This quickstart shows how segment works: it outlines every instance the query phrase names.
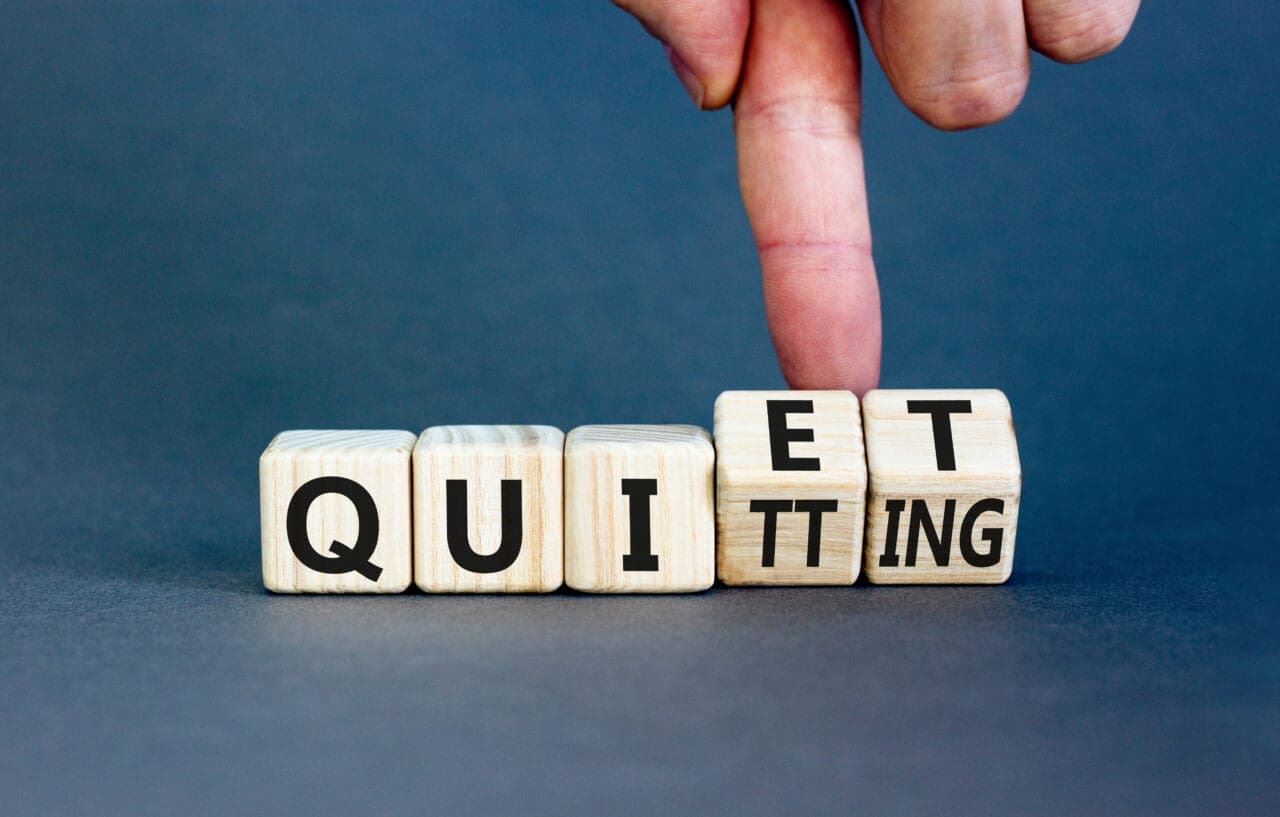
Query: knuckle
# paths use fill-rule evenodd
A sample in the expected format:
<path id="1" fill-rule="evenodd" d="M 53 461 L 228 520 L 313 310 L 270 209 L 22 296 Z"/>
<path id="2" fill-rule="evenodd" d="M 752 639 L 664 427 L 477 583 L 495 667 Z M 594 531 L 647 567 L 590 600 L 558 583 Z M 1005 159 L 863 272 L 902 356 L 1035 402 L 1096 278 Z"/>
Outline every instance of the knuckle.
<path id="1" fill-rule="evenodd" d="M 1028 73 L 1025 63 L 986 70 L 956 73 L 941 80 L 915 85 L 904 96 L 904 100 L 910 108 L 929 124 L 944 130 L 959 130 L 992 124 L 1006 118 L 1017 108 L 1026 90 Z"/>
<path id="2" fill-rule="evenodd" d="M 1031 26 L 1033 44 L 1045 55 L 1062 62 L 1083 62 L 1106 54 L 1118 47 L 1128 34 L 1133 19 L 1127 4 L 1106 0 L 1082 3 L 1077 1 L 1056 4 L 1033 20 Z"/>
<path id="3" fill-rule="evenodd" d="M 763 101 L 739 104 L 734 116 L 739 123 L 757 126 L 768 131 L 778 133 L 801 133 L 820 139 L 845 139 L 858 134 L 860 123 L 860 107 L 855 97 L 844 99 L 818 95 L 786 95 Z"/>

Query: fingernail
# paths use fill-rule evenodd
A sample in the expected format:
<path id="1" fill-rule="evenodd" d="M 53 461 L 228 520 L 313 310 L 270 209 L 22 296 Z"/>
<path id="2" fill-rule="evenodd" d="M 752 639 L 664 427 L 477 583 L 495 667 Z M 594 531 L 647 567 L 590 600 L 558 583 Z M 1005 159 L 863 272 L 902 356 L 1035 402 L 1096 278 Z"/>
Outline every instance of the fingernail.
<path id="1" fill-rule="evenodd" d="M 696 106 L 701 110 L 705 90 L 696 75 L 684 60 L 668 45 L 664 43 L 663 49 L 677 77 Z"/>

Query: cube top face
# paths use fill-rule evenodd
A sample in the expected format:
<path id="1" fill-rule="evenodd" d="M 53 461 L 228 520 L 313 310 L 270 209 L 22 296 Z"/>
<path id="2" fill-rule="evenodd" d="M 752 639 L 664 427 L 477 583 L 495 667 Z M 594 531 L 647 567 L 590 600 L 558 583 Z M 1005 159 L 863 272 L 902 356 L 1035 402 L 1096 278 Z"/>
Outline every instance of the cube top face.
<path id="1" fill-rule="evenodd" d="M 1021 471 L 1009 402 L 1003 393 L 994 389 L 974 390 L 873 390 L 863 398 L 862 409 L 867 445 L 867 459 L 873 491 L 879 483 L 893 484 L 911 480 L 916 491 L 952 492 L 958 483 L 971 493 L 1018 493 L 1021 483 Z M 935 428 L 945 437 L 935 439 Z M 945 446 L 949 432 L 950 452 Z"/>
<path id="2" fill-rule="evenodd" d="M 862 427 L 857 398 L 849 391 L 809 391 L 763 390 L 723 392 L 716 401 L 714 426 L 718 485 L 776 484 L 784 478 L 801 492 L 824 485 L 851 483 L 860 488 L 866 487 L 866 466 Z"/>
<path id="3" fill-rule="evenodd" d="M 443 446 L 454 445 L 502 450 L 512 449 L 523 450 L 542 448 L 562 452 L 564 444 L 564 434 L 559 428 L 542 425 L 454 425 L 430 427 L 423 432 L 419 439 L 418 446 L 429 445 Z"/>
<path id="4" fill-rule="evenodd" d="M 709 433 L 701 427 L 688 425 L 587 425 L 575 428 L 568 434 L 566 445 L 573 445 L 578 451 L 631 452 L 638 448 L 657 448 L 665 450 L 688 449 L 693 455 L 703 457 L 714 463 L 715 453 Z"/>
<path id="5" fill-rule="evenodd" d="M 408 588 L 411 575 L 411 532 L 410 457 L 415 435 L 406 431 L 338 431 L 306 430 L 283 432 L 274 439 L 259 459 L 264 586 L 277 593 L 399 593 Z"/>
<path id="6" fill-rule="evenodd" d="M 283 454 L 289 451 L 291 456 L 301 456 L 321 458 L 333 457 L 342 452 L 364 456 L 387 454 L 393 456 L 410 452 L 418 438 L 410 432 L 395 430 L 289 430 L 276 435 L 262 456 Z"/>
<path id="7" fill-rule="evenodd" d="M 722 393 L 715 404 L 715 442 L 717 458 L 717 573 L 727 585 L 850 585 L 861 571 L 867 477 L 861 420 L 856 396 L 846 391 L 733 391 Z"/>
<path id="8" fill-rule="evenodd" d="M 710 588 L 715 578 L 714 479 L 714 449 L 706 430 L 693 426 L 583 426 L 569 432 L 565 450 L 565 580 L 570 587 L 584 592 L 694 592 Z"/>
<path id="9" fill-rule="evenodd" d="M 550 426 L 441 426 L 425 429 L 413 451 L 414 491 L 414 581 L 420 589 L 432 593 L 481 592 L 529 593 L 554 591 L 563 584 L 563 432 Z"/>

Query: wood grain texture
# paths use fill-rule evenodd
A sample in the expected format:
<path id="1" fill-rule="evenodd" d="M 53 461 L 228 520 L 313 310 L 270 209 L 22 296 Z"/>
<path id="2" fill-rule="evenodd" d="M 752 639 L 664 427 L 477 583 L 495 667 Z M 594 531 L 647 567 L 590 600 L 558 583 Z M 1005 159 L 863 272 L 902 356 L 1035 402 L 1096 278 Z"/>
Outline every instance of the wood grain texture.
<path id="1" fill-rule="evenodd" d="M 409 588 L 412 572 L 411 535 L 410 456 L 416 437 L 409 431 L 300 430 L 281 432 L 269 445 L 259 460 L 263 580 L 267 589 L 280 593 L 399 593 Z M 378 513 L 378 536 L 371 562 L 383 569 L 375 582 L 356 572 L 329 574 L 310 569 L 298 561 L 290 545 L 286 525 L 288 505 L 299 487 L 313 479 L 328 476 L 344 477 L 358 483 L 371 495 Z M 352 546 L 361 532 L 357 513 L 350 499 L 336 494 L 325 494 L 312 503 L 306 517 L 307 534 L 316 552 L 328 557 L 330 542 Z"/>
<path id="2" fill-rule="evenodd" d="M 413 452 L 414 494 L 414 546 L 415 584 L 425 592 L 551 592 L 563 583 L 563 431 L 549 426 L 513 425 L 475 426 L 435 426 L 424 431 Z M 465 568 L 452 556 L 448 539 L 447 483 L 451 480 L 466 480 L 467 543 L 475 553 L 493 557 L 504 547 L 502 481 L 520 481 L 520 531 L 519 550 L 511 564 L 497 572 L 476 572 Z"/>
<path id="3" fill-rule="evenodd" d="M 728 391 L 721 394 L 715 404 L 714 432 L 717 461 L 717 573 L 727 585 L 851 585 L 861 570 L 867 475 L 858 399 L 849 391 Z M 768 412 L 772 400 L 778 413 L 785 403 L 802 409 L 785 414 L 785 426 L 804 436 L 804 429 L 812 430 L 813 441 L 787 441 L 786 452 L 807 467 L 814 465 L 820 470 L 795 470 L 797 464 L 781 461 L 776 469 Z M 766 527 L 772 517 L 773 534 L 772 559 L 765 545 Z M 817 512 L 816 547 L 810 548 L 812 519 Z M 760 503 L 774 503 L 771 516 Z M 778 503 L 791 504 L 785 512 Z"/>
<path id="4" fill-rule="evenodd" d="M 669 425 L 583 426 L 570 431 L 565 444 L 565 583 L 577 590 L 589 592 L 697 592 L 711 587 L 715 577 L 714 472 L 715 452 L 706 430 L 693 426 Z M 651 551 L 657 559 L 657 570 L 624 570 L 624 555 L 634 552 L 630 535 L 632 506 L 639 498 L 622 494 L 623 480 L 654 480 L 656 494 L 648 498 Z"/>
<path id="5" fill-rule="evenodd" d="M 1006 582 L 1012 569 L 1021 487 L 1021 470 L 1009 404 L 1004 394 L 996 390 L 880 390 L 867 393 L 862 404 L 870 483 L 864 567 L 870 582 L 885 584 L 969 583 L 996 584 Z M 949 414 L 954 462 L 943 463 L 931 413 L 908 411 L 908 401 L 959 401 L 968 404 L 970 411 Z M 909 543 L 916 539 L 914 565 Z"/>

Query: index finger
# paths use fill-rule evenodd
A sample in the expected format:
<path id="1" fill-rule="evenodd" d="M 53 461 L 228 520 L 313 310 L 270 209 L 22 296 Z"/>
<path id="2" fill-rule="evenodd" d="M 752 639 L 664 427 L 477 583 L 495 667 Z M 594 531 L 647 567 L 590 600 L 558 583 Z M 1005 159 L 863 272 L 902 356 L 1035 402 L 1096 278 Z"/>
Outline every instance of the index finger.
<path id="1" fill-rule="evenodd" d="M 784 377 L 794 389 L 849 389 L 861 394 L 876 386 L 879 373 L 881 330 L 878 288 L 872 259 L 860 136 L 860 70 L 856 29 L 848 4 L 828 0 L 757 0 L 754 6 L 744 67 L 734 111 L 740 186 L 760 259 L 767 319 Z"/>

